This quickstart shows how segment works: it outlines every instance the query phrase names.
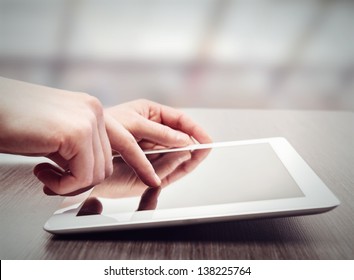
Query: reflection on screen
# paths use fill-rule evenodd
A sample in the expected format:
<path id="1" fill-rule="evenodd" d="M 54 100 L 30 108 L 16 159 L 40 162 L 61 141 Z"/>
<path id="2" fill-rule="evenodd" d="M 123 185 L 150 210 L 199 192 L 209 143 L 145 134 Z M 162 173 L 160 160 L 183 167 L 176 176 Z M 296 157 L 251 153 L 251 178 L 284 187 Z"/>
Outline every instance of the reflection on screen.
<path id="1" fill-rule="evenodd" d="M 203 206 L 219 204 L 298 197 L 304 196 L 302 192 L 275 153 L 271 146 L 266 144 L 257 144 L 214 148 L 189 151 L 173 152 L 148 156 L 161 180 L 163 185 L 159 188 L 151 188 L 144 185 L 131 169 L 121 158 L 115 158 L 113 175 L 100 184 L 96 186 L 79 211 L 77 216 L 100 214 L 129 213 L 136 211 Z"/>

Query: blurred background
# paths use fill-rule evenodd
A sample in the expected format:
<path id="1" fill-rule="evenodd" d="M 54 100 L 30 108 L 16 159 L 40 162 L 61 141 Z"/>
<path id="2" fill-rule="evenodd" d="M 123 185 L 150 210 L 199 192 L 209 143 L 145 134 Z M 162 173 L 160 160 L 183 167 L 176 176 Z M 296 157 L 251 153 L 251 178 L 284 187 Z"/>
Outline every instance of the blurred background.
<path id="1" fill-rule="evenodd" d="M 262 1 L 250 0 L 86 0 L 0 0 L 0 76 L 76 91 L 86 92 L 98 97 L 105 106 L 139 98 L 146 98 L 177 107 L 259 108 L 274 109 L 339 110 L 354 110 L 354 1 L 346 0 L 266 0 Z"/>

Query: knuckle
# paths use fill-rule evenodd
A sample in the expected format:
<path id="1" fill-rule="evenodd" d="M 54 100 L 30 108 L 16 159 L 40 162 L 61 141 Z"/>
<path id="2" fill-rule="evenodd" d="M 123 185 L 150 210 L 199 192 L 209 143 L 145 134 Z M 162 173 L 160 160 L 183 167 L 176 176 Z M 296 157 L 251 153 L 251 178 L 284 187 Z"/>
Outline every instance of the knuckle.
<path id="1" fill-rule="evenodd" d="M 87 110 L 85 111 L 93 112 L 95 116 L 99 116 L 102 115 L 103 117 L 104 112 L 102 104 L 98 98 L 94 96 L 84 93 L 78 93 L 78 97 L 79 96 L 84 108 Z"/>
<path id="2" fill-rule="evenodd" d="M 90 122 L 82 122 L 81 124 L 76 127 L 76 129 L 74 137 L 77 144 L 81 145 L 82 143 L 82 142 L 78 140 L 91 139 L 93 135 L 93 128 Z"/>
<path id="3" fill-rule="evenodd" d="M 180 130 L 181 130 L 185 122 L 186 124 L 188 120 L 188 117 L 183 113 L 181 111 L 177 118 L 177 129 Z"/>
<path id="4" fill-rule="evenodd" d="M 87 175 L 83 177 L 80 181 L 80 188 L 84 188 L 92 185 L 94 182 L 93 174 L 85 174 Z"/>
<path id="5" fill-rule="evenodd" d="M 67 129 L 67 131 L 57 136 L 55 141 L 58 143 L 58 151 L 64 158 L 69 159 L 76 155 L 78 151 L 82 145 L 86 145 L 88 139 L 92 139 L 93 135 L 93 127 L 89 122 L 85 121 L 86 122 L 81 122 L 76 124 Z"/>
<path id="6" fill-rule="evenodd" d="M 93 184 L 98 184 L 102 182 L 105 178 L 105 172 L 102 168 L 102 170 L 98 171 L 96 175 L 95 176 L 94 181 L 93 179 Z"/>
<path id="7" fill-rule="evenodd" d="M 96 115 L 103 115 L 103 108 L 101 103 L 98 98 L 97 98 L 93 96 L 88 95 L 86 98 L 86 102 L 91 109 L 92 110 L 94 111 Z"/>

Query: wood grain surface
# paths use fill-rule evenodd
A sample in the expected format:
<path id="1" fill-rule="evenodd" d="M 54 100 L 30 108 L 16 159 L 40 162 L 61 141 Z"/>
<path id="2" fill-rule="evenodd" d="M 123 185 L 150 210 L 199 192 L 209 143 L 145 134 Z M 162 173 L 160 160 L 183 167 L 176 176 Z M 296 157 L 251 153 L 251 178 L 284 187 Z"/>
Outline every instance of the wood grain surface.
<path id="1" fill-rule="evenodd" d="M 228 222 L 167 228 L 56 237 L 41 229 L 45 222 L 56 209 L 63 198 L 47 197 L 41 191 L 42 186 L 31 173 L 35 163 L 28 160 L 16 161 L 5 155 L 0 155 L 0 259 L 7 259 L 354 259 L 354 112 L 293 111 L 226 110 L 216 109 L 189 109 L 185 111 L 207 129 L 215 141 L 235 140 L 281 136 L 287 139 L 341 201 L 341 205 L 332 211 L 318 215 Z"/>

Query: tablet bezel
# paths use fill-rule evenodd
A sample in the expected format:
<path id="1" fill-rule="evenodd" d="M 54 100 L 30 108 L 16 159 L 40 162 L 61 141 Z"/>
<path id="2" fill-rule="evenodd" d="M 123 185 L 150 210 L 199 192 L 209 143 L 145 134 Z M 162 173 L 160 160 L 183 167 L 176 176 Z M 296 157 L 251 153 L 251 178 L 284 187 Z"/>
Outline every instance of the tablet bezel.
<path id="1" fill-rule="evenodd" d="M 83 202 L 89 196 L 90 191 L 74 197 L 66 198 L 63 203 L 71 206 L 62 208 L 55 212 L 45 224 L 43 229 L 54 234 L 61 234 L 133 229 L 163 226 L 180 225 L 208 222 L 282 216 L 309 214 L 324 212 L 335 208 L 340 202 L 284 137 L 271 138 L 204 144 L 198 144 L 182 148 L 154 151 L 147 151 L 146 154 L 224 147 L 268 143 L 272 148 L 303 193 L 303 197 L 233 203 L 193 207 L 174 209 L 161 209 L 130 213 L 124 213 L 106 216 L 102 215 L 82 216 L 76 216 Z"/>

